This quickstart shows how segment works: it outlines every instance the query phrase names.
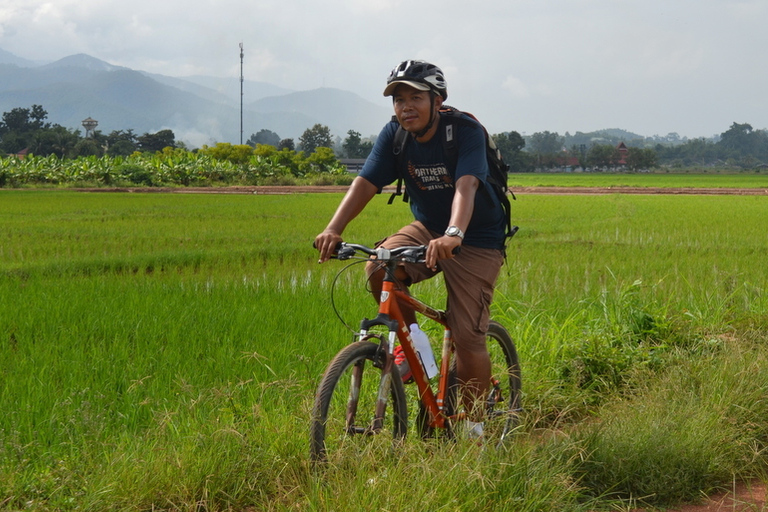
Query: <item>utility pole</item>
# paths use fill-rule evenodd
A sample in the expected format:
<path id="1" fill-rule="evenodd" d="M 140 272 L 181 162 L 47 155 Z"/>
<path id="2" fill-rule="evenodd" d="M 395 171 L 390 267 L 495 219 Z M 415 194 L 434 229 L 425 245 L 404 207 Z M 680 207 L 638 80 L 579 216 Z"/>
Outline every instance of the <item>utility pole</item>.
<path id="1" fill-rule="evenodd" d="M 240 90 L 241 94 L 240 105 L 240 145 L 244 144 L 243 143 L 243 84 L 244 80 L 243 75 L 243 59 L 244 55 L 243 48 L 243 44 L 242 41 L 239 45 L 240 49 Z"/>

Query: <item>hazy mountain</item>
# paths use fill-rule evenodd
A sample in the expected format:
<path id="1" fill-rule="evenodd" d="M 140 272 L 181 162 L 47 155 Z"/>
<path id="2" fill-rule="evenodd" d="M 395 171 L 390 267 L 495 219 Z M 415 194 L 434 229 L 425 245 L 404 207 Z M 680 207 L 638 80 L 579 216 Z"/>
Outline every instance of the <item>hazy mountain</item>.
<path id="1" fill-rule="evenodd" d="M 0 49 L 0 64 L 12 64 L 21 67 L 29 67 L 39 65 L 39 63 L 24 59 L 4 50 Z"/>
<path id="2" fill-rule="evenodd" d="M 180 78 L 157 74 L 142 72 L 142 74 L 160 83 L 183 91 L 188 92 L 200 97 L 217 103 L 232 104 L 234 96 L 223 93 L 222 91 Z M 238 87 L 238 95 L 239 93 L 239 84 Z"/>
<path id="3" fill-rule="evenodd" d="M 42 105 L 48 113 L 48 121 L 81 130 L 81 121 L 87 117 L 96 119 L 102 132 L 131 129 L 138 134 L 171 128 L 178 138 L 196 146 L 218 142 L 240 142 L 240 78 L 230 79 L 198 76 L 179 78 L 141 72 L 108 63 L 84 54 L 73 55 L 49 64 L 26 66 L 30 62 L 3 51 L 0 55 L 0 113 L 19 107 L 28 108 L 35 104 Z M 377 133 L 389 117 L 389 111 L 348 92 L 331 89 L 321 89 L 314 91 L 294 92 L 263 82 L 246 81 L 243 85 L 245 106 L 243 113 L 243 140 L 262 129 L 272 130 L 282 138 L 298 139 L 304 130 L 318 123 L 328 126 L 334 136 L 345 137 L 348 130 L 353 129 L 365 136 Z"/>
<path id="4" fill-rule="evenodd" d="M 202 76 L 174 77 L 159 74 L 143 73 L 147 76 L 163 84 L 183 90 L 213 101 L 226 103 L 239 106 L 241 97 L 240 92 L 240 78 L 225 78 Z M 293 91 L 275 86 L 268 83 L 245 80 L 243 84 L 243 96 L 244 102 L 251 102 L 265 97 L 285 94 Z"/>
<path id="5" fill-rule="evenodd" d="M 626 140 L 624 141 L 640 139 L 641 140 L 645 138 L 644 136 L 623 129 L 615 128 L 605 129 L 599 131 L 598 133 L 621 140 Z"/>
<path id="6" fill-rule="evenodd" d="M 232 77 L 226 78 L 196 75 L 183 77 L 176 79 L 187 83 L 205 87 L 227 96 L 235 100 L 239 103 L 240 99 L 240 86 L 239 77 Z M 295 91 L 285 88 L 279 87 L 269 83 L 245 79 L 243 85 L 244 102 L 250 102 L 271 96 L 278 96 L 290 93 Z"/>
<path id="7" fill-rule="evenodd" d="M 68 56 L 54 62 L 40 66 L 39 69 L 46 70 L 53 70 L 69 68 L 99 72 L 108 72 L 120 70 L 128 70 L 129 68 L 119 66 L 115 66 L 106 62 L 85 54 L 75 54 L 77 55 Z"/>
<path id="8" fill-rule="evenodd" d="M 249 104 L 249 108 L 257 112 L 267 113 L 288 112 L 296 111 L 304 113 L 313 118 L 326 121 L 317 121 L 330 127 L 332 134 L 345 138 L 349 130 L 358 131 L 364 137 L 377 134 L 392 115 L 392 109 L 373 104 L 353 93 L 331 88 L 320 88 L 310 91 L 296 92 L 279 96 L 275 96 L 264 98 Z"/>

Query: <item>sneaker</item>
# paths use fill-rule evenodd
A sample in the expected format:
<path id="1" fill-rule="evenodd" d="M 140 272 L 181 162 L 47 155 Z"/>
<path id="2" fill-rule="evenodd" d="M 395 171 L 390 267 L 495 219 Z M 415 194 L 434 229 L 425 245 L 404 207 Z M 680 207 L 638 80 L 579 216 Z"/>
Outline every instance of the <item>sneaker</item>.
<path id="1" fill-rule="evenodd" d="M 413 381 L 412 375 L 409 364 L 407 360 L 403 349 L 401 345 L 397 345 L 394 350 L 394 362 L 398 369 L 401 377 L 404 383 L 409 383 Z"/>

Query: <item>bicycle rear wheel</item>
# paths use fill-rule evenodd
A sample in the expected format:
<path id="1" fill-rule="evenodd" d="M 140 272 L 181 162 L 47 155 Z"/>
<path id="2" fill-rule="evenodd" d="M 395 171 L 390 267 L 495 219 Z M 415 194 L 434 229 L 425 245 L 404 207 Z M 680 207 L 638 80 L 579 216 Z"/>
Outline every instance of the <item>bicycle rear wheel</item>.
<path id="1" fill-rule="evenodd" d="M 396 441 L 404 438 L 407 432 L 407 407 L 404 387 L 398 371 L 394 364 L 390 374 L 382 379 L 382 370 L 386 355 L 378 344 L 363 340 L 350 344 L 337 354 L 328 367 L 318 387 L 313 408 L 310 431 L 310 459 L 315 462 L 324 462 L 343 452 L 348 460 L 348 450 L 353 450 L 359 455 L 381 443 L 371 443 L 371 437 L 392 438 Z M 380 402 L 379 396 L 386 397 Z"/>
<path id="2" fill-rule="evenodd" d="M 520 365 L 514 342 L 505 328 L 497 322 L 490 321 L 487 335 L 487 342 L 491 363 L 492 380 L 486 404 L 485 427 L 485 436 L 490 440 L 496 440 L 500 445 L 518 424 L 521 410 L 521 391 L 522 385 Z"/>
<path id="3" fill-rule="evenodd" d="M 487 333 L 487 344 L 491 365 L 491 383 L 485 406 L 485 437 L 502 443 L 510 432 L 517 426 L 521 409 L 521 374 L 519 360 L 513 340 L 504 327 L 497 322 L 491 320 Z M 445 401 L 445 416 L 456 418 L 459 411 L 459 386 L 456 374 L 456 363 L 454 358 L 449 371 L 447 395 Z M 434 429 L 429 426 L 430 415 L 420 401 L 416 421 L 416 426 L 422 438 L 429 438 L 435 435 Z M 454 438 L 456 424 L 445 433 L 450 438 Z"/>

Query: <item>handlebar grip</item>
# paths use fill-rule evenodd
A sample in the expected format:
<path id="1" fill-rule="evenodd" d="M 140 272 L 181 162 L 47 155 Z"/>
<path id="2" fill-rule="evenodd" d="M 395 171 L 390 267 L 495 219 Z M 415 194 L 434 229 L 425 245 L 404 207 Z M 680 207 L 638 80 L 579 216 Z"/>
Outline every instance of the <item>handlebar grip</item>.
<path id="1" fill-rule="evenodd" d="M 339 241 L 334 249 L 334 253 L 338 252 L 342 247 L 344 243 L 345 242 L 341 241 L 340 242 Z M 314 249 L 318 249 L 317 244 L 316 246 L 316 241 L 314 241 L 312 242 L 312 246 Z"/>

